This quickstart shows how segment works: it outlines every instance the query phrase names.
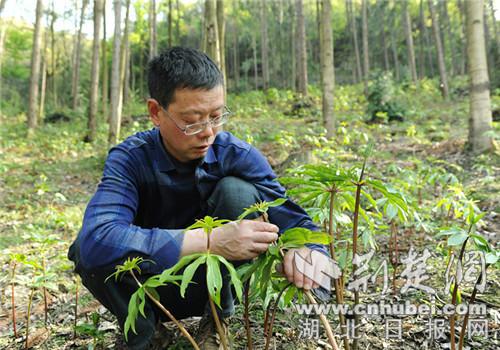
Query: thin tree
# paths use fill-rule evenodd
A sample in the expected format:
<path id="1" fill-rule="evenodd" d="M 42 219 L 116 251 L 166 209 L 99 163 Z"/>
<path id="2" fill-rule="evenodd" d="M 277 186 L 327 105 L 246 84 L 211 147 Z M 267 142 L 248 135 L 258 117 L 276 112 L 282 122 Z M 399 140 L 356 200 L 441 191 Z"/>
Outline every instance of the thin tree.
<path id="1" fill-rule="evenodd" d="M 358 41 L 358 35 L 356 21 L 354 14 L 353 5 L 352 0 L 346 0 L 346 5 L 348 16 L 351 28 L 351 32 L 353 43 L 355 58 L 356 65 L 355 66 L 356 70 L 356 74 L 357 80 L 354 82 L 360 82 L 363 78 L 361 63 L 360 53 Z"/>
<path id="2" fill-rule="evenodd" d="M 221 63 L 220 53 L 218 28 L 217 19 L 217 7 L 216 0 L 205 0 L 206 12 L 204 32 L 205 31 L 204 38 L 205 36 L 205 46 L 207 55 L 220 67 Z"/>
<path id="3" fill-rule="evenodd" d="M 103 0 L 94 0 L 94 9 L 93 13 L 94 29 L 93 37 L 92 56 L 91 78 L 90 89 L 90 99 L 88 113 L 88 120 L 86 142 L 93 142 L 95 139 L 97 131 L 97 121 L 98 101 L 99 79 L 99 56 L 100 36 L 100 32 L 103 10 Z"/>
<path id="4" fill-rule="evenodd" d="M 123 96 L 124 98 L 125 83 L 126 73 L 128 65 L 128 57 L 127 57 L 129 50 L 129 26 L 130 26 L 129 22 L 130 4 L 131 0 L 126 0 L 125 6 L 126 10 L 125 19 L 125 24 L 124 28 L 121 42 L 120 55 L 120 76 L 119 101 L 120 101 L 119 105 L 122 106 L 124 101 Z"/>
<path id="5" fill-rule="evenodd" d="M 384 60 L 384 69 L 387 71 L 391 70 L 390 69 L 389 58 L 389 54 L 387 46 L 386 32 L 385 25 L 386 13 L 387 1 L 383 1 L 381 8 L 382 23 L 381 24 L 381 38 L 383 50 Z"/>
<path id="6" fill-rule="evenodd" d="M 438 19 L 436 13 L 433 3 L 433 0 L 428 0 L 429 9 L 431 17 L 434 36 L 437 53 L 438 59 L 438 63 L 440 78 L 440 86 L 443 98 L 448 100 L 449 96 L 449 92 L 447 79 L 447 75 L 444 57 L 444 54 L 441 41 L 441 37 Z"/>
<path id="7" fill-rule="evenodd" d="M 225 80 L 227 76 L 226 70 L 225 49 L 225 21 L 224 8 L 224 4 L 223 0 L 216 0 L 216 10 L 217 30 L 219 45 L 220 69 L 223 74 Z M 224 92 L 224 96 L 226 96 L 226 90 L 227 84 L 223 85 Z"/>
<path id="8" fill-rule="evenodd" d="M 101 52 L 102 66 L 102 113 L 105 119 L 109 124 L 110 117 L 108 113 L 108 106 L 109 94 L 108 90 L 109 82 L 109 75 L 107 55 L 106 32 L 106 0 L 103 0 L 103 16 L 102 14 L 103 22 L 103 37 L 101 41 L 101 48 L 102 54 Z"/>
<path id="9" fill-rule="evenodd" d="M 0 0 L 0 16 L 1 14 L 2 13 L 4 8 L 5 8 L 6 0 Z"/>
<path id="10" fill-rule="evenodd" d="M 334 88 L 335 84 L 334 63 L 333 40 L 332 34 L 331 15 L 332 10 L 330 0 L 322 0 L 321 7 L 321 41 L 320 50 L 321 54 L 322 98 L 323 121 L 327 131 L 327 137 L 332 138 L 335 132 L 334 103 Z"/>
<path id="11" fill-rule="evenodd" d="M 28 118 L 27 122 L 28 128 L 28 135 L 32 135 L 37 126 L 38 100 L 39 83 L 40 73 L 40 45 L 42 28 L 41 27 L 43 8 L 43 4 L 42 0 L 37 0 L 35 26 L 33 36 L 33 43 L 31 59 L 31 73 L 30 77 L 29 100 Z"/>
<path id="12" fill-rule="evenodd" d="M 232 56 L 233 60 L 233 72 L 234 86 L 237 90 L 239 86 L 240 72 L 239 62 L 238 37 L 238 29 L 237 16 L 233 16 L 232 22 L 233 30 L 232 29 L 233 52 Z M 239 1 L 235 0 L 233 3 L 233 12 L 234 14 L 238 13 Z"/>
<path id="13" fill-rule="evenodd" d="M 419 37 L 418 35 L 419 41 L 419 76 L 421 79 L 425 77 L 426 73 L 425 72 L 425 58 L 424 35 L 424 31 L 425 27 L 424 18 L 424 9 L 423 0 L 420 0 L 419 7 Z"/>
<path id="14" fill-rule="evenodd" d="M 447 0 L 442 0 L 441 5 L 443 16 L 443 23 L 445 30 L 443 34 L 444 41 L 442 46 L 447 46 L 449 54 L 451 57 L 451 65 L 449 71 L 452 77 L 455 73 L 458 65 L 456 62 L 454 41 L 452 27 L 449 16 L 448 11 L 448 4 Z"/>
<path id="15" fill-rule="evenodd" d="M 403 16 L 404 22 L 403 20 L 407 47 L 408 57 L 408 63 L 410 70 L 413 83 L 417 83 L 418 78 L 417 75 L 415 59 L 413 40 L 412 29 L 411 19 L 410 14 L 408 8 L 408 2 L 403 0 Z"/>
<path id="16" fill-rule="evenodd" d="M 172 27 L 173 29 L 172 17 L 173 7 L 172 0 L 168 0 L 168 46 L 171 47 L 173 46 L 173 38 Z"/>
<path id="17" fill-rule="evenodd" d="M 38 121 L 42 122 L 44 113 L 45 105 L 46 92 L 47 72 L 47 66 L 48 56 L 47 47 L 48 37 L 48 33 L 49 32 L 45 31 L 43 39 L 42 59 L 41 74 L 40 99 L 38 113 Z M 47 23 L 48 21 L 49 14 L 47 11 Z"/>
<path id="18" fill-rule="evenodd" d="M 296 19 L 297 31 L 296 35 L 297 47 L 297 79 L 298 84 L 297 91 L 304 96 L 308 95 L 307 94 L 308 79 L 307 64 L 306 36 L 305 27 L 305 19 L 303 11 L 303 0 L 296 0 Z"/>
<path id="19" fill-rule="evenodd" d="M 55 51 L 56 40 L 54 27 L 56 19 L 57 19 L 57 15 L 54 8 L 54 0 L 52 0 L 51 5 L 51 19 L 50 24 L 51 46 L 51 82 L 52 92 L 53 106 L 56 110 L 58 108 L 57 87 L 56 64 Z"/>
<path id="20" fill-rule="evenodd" d="M 261 0 L 260 4 L 260 8 L 261 38 L 261 56 L 262 68 L 263 86 L 264 90 L 269 88 L 269 79 L 270 81 L 269 72 L 269 53 L 268 40 L 267 17 L 267 5 L 266 0 Z"/>
<path id="21" fill-rule="evenodd" d="M 81 9 L 79 26 L 75 50 L 76 50 L 75 56 L 75 60 L 73 69 L 72 86 L 72 98 L 73 96 L 72 104 L 72 108 L 75 109 L 78 107 L 79 99 L 79 89 L 80 69 L 80 65 L 82 34 L 82 29 L 84 20 L 85 12 L 87 6 L 89 1 L 87 0 L 83 0 Z"/>
<path id="22" fill-rule="evenodd" d="M 149 58 L 150 60 L 157 55 L 157 42 L 156 19 L 156 0 L 150 0 L 149 5 Z"/>
<path id="23" fill-rule="evenodd" d="M 491 106 L 489 84 L 483 21 L 484 4 L 483 0 L 465 1 L 466 14 L 468 70 L 470 79 L 470 105 L 469 128 L 469 142 L 472 152 L 477 153 L 483 152 L 492 149 L 493 145 L 492 138 L 488 133 L 492 128 L 492 121 Z"/>
<path id="24" fill-rule="evenodd" d="M 368 17 L 367 13 L 368 11 L 367 6 L 368 8 L 367 0 L 362 0 L 362 31 L 363 53 L 363 71 L 364 91 L 366 96 L 368 92 L 368 84 L 370 65 L 369 57 L 368 34 Z"/>
<path id="25" fill-rule="evenodd" d="M 109 127 L 108 142 L 110 146 L 117 144 L 120 132 L 121 116 L 121 107 L 120 95 L 121 97 L 120 88 L 121 87 L 120 80 L 120 67 L 121 57 L 120 53 L 121 45 L 121 0 L 114 0 L 113 2 L 115 21 L 115 25 L 113 43 L 112 63 L 111 80 L 111 109 Z"/>
<path id="26" fill-rule="evenodd" d="M 459 15 L 461 25 L 461 29 L 460 38 L 462 43 L 467 41 L 466 40 L 466 26 L 465 21 L 466 23 L 465 16 L 465 8 L 464 4 L 462 0 L 457 0 L 458 13 Z M 459 73 L 460 75 L 464 75 L 466 71 L 466 45 L 461 45 L 461 53 L 459 59 Z"/>
<path id="27" fill-rule="evenodd" d="M 4 43 L 6 35 L 6 26 L 2 23 L 4 22 L 0 21 L 0 101 L 2 98 L 2 63 L 3 51 Z M 0 16 L 5 6 L 6 0 L 0 0 Z M 1 105 L 0 107 L 0 116 L 1 114 Z"/>

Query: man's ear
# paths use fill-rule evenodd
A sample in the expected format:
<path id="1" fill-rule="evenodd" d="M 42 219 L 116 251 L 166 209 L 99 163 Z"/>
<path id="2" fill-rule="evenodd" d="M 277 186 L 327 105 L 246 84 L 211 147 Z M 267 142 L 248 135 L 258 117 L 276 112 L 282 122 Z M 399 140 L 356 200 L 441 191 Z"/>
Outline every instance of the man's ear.
<path id="1" fill-rule="evenodd" d="M 148 99 L 147 101 L 147 105 L 149 116 L 154 125 L 157 127 L 160 125 L 160 118 L 158 114 L 159 113 L 161 108 L 160 107 L 159 103 L 154 99 Z"/>

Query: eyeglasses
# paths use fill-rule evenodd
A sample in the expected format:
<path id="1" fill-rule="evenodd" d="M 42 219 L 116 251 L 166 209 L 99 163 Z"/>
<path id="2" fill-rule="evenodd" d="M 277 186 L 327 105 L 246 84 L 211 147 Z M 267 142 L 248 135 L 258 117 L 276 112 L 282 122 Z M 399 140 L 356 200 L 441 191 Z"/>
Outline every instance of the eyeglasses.
<path id="1" fill-rule="evenodd" d="M 188 136 L 194 135 L 199 133 L 203 131 L 208 127 L 215 128 L 225 124 L 228 120 L 232 113 L 227 106 L 224 106 L 224 111 L 221 115 L 211 118 L 206 122 L 195 123 L 193 124 L 189 124 L 183 127 L 179 126 L 175 120 L 170 114 L 163 106 L 159 105 L 160 107 L 165 113 L 174 123 L 178 129 Z"/>

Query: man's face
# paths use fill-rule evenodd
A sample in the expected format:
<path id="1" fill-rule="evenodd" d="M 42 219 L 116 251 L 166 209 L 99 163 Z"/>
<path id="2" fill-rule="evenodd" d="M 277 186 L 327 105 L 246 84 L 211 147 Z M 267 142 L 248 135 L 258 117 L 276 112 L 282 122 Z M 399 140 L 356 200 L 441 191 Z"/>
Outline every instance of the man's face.
<path id="1" fill-rule="evenodd" d="M 211 118 L 218 116 L 224 112 L 224 103 L 223 88 L 221 85 L 209 90 L 201 89 L 176 89 L 171 102 L 167 107 L 161 107 L 155 99 L 148 99 L 148 108 L 151 120 L 159 128 L 163 141 L 163 143 L 169 153 L 178 160 L 182 162 L 186 162 L 204 157 L 214 140 L 216 135 L 221 128 L 213 128 L 208 126 L 202 131 L 194 135 L 187 136 L 181 129 L 188 125 L 207 121 Z"/>

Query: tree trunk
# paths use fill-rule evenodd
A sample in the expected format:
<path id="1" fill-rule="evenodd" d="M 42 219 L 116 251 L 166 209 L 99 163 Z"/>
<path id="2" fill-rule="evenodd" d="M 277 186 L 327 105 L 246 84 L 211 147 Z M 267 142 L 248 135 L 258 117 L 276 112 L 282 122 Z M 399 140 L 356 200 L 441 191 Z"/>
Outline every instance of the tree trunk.
<path id="1" fill-rule="evenodd" d="M 233 19 L 233 70 L 234 88 L 238 91 L 240 75 L 239 66 L 239 62 L 238 39 L 238 31 L 237 20 L 235 16 Z M 238 1 L 236 0 L 233 3 L 233 13 L 238 13 Z"/>
<path id="2" fill-rule="evenodd" d="M 403 20 L 407 47 L 408 57 L 408 65 L 410 69 L 412 81 L 416 84 L 418 80 L 416 68 L 414 49 L 412 31 L 412 27 L 410 14 L 408 8 L 408 2 L 403 1 L 403 10 L 404 22 Z"/>
<path id="3" fill-rule="evenodd" d="M 386 11 L 387 2 L 383 1 L 385 2 L 382 5 L 382 21 L 381 26 L 382 24 L 381 33 L 381 37 L 383 50 L 384 60 L 384 67 L 385 71 L 390 71 L 389 56 L 387 45 L 386 34 L 385 24 L 386 16 L 385 9 Z"/>
<path id="4" fill-rule="evenodd" d="M 103 0 L 103 37 L 101 42 L 102 60 L 102 113 L 105 119 L 108 124 L 110 120 L 110 116 L 108 113 L 108 107 L 109 95 L 108 91 L 109 81 L 109 76 L 107 55 L 106 34 L 106 0 Z"/>
<path id="5" fill-rule="evenodd" d="M 58 108 L 57 87 L 56 65 L 55 50 L 55 43 L 56 43 L 54 26 L 57 16 L 54 9 L 54 1 L 52 1 L 51 6 L 51 20 L 50 24 L 51 46 L 51 82 L 52 90 L 53 108 L 56 109 Z"/>
<path id="6" fill-rule="evenodd" d="M 459 63 L 459 74 L 463 76 L 466 72 L 466 43 L 465 45 L 466 39 L 466 26 L 465 11 L 464 4 L 462 0 L 457 0 L 457 4 L 459 16 L 460 17 L 461 29 L 461 35 L 460 40 L 462 44 L 461 47 L 461 51 Z"/>
<path id="7" fill-rule="evenodd" d="M 500 55 L 500 36 L 498 32 L 497 20 L 495 14 L 495 8 L 493 4 L 493 0 L 489 0 L 489 4 L 491 17 L 492 21 L 494 37 L 496 45 L 497 53 L 497 55 Z"/>
<path id="8" fill-rule="evenodd" d="M 433 30 L 437 52 L 438 59 L 438 63 L 440 78 L 441 83 L 440 88 L 444 99 L 448 99 L 449 94 L 446 69 L 443 50 L 441 40 L 438 18 L 437 18 L 433 4 L 433 0 L 429 0 L 428 3 L 432 21 Z"/>
<path id="9" fill-rule="evenodd" d="M 308 79 L 307 64 L 306 38 L 305 27 L 305 20 L 303 12 L 303 0 L 296 0 L 297 27 L 297 63 L 298 67 L 297 71 L 298 75 L 298 87 L 297 91 L 304 96 L 308 95 L 307 94 Z"/>
<path id="10" fill-rule="evenodd" d="M 157 40 L 156 17 L 156 0 L 150 0 L 149 7 L 149 58 L 150 60 L 157 55 Z"/>
<path id="11" fill-rule="evenodd" d="M 99 61 L 100 29 L 103 11 L 103 0 L 94 0 L 94 9 L 93 14 L 94 26 L 92 54 L 91 79 L 90 88 L 90 97 L 88 115 L 87 133 L 86 142 L 93 142 L 95 139 L 97 131 L 97 122 L 98 100 L 99 78 Z"/>
<path id="12" fill-rule="evenodd" d="M 394 30 L 394 26 L 395 25 L 391 26 L 390 34 L 391 38 L 391 45 L 393 57 L 395 73 L 395 77 L 396 81 L 400 81 L 400 70 L 398 54 L 397 49 L 397 43 L 395 37 Z"/>
<path id="13" fill-rule="evenodd" d="M 368 33 L 368 29 L 367 8 L 368 7 L 367 0 L 362 0 L 362 30 L 363 52 L 363 57 L 364 91 L 366 96 L 368 92 L 369 67 L 370 66 L 369 61 Z"/>
<path id="14" fill-rule="evenodd" d="M 126 7 L 125 24 L 121 43 L 120 54 L 120 95 L 119 99 L 120 101 L 120 105 L 123 105 L 123 95 L 125 83 L 126 72 L 128 65 L 128 59 L 127 54 L 129 50 L 129 27 L 130 25 L 129 20 L 130 4 L 131 0 L 126 0 Z"/>
<path id="15" fill-rule="evenodd" d="M 435 64 L 434 62 L 435 56 L 432 51 L 433 47 L 429 32 L 426 25 L 424 25 L 424 37 L 426 45 L 429 67 L 430 77 L 434 77 L 435 73 L 434 66 L 435 68 Z"/>
<path id="16" fill-rule="evenodd" d="M 173 41 L 172 28 L 173 30 L 172 15 L 173 7 L 172 0 L 168 0 L 168 46 L 171 47 L 173 46 Z"/>
<path id="17" fill-rule="evenodd" d="M 335 82 L 333 48 L 333 42 L 331 20 L 331 0 L 322 0 L 321 13 L 321 44 L 320 49 L 321 53 L 322 89 L 322 107 L 324 123 L 327 133 L 327 137 L 330 138 L 334 136 L 335 132 L 334 105 L 334 88 Z"/>
<path id="18" fill-rule="evenodd" d="M 43 51 L 42 60 L 42 64 L 41 73 L 42 75 L 40 93 L 40 101 L 38 113 L 38 121 L 41 122 L 43 121 L 43 118 L 45 106 L 46 91 L 47 71 L 47 66 L 48 54 L 47 49 L 48 35 L 45 30 L 43 42 L 44 40 L 43 46 L 42 53 Z"/>
<path id="19" fill-rule="evenodd" d="M 257 53 L 256 35 L 253 31 L 252 34 L 252 49 L 253 53 L 254 73 L 254 80 L 255 90 L 258 90 L 258 72 Z"/>
<path id="20" fill-rule="evenodd" d="M 176 0 L 176 39 L 175 41 L 177 45 L 180 45 L 180 13 L 179 0 Z"/>
<path id="21" fill-rule="evenodd" d="M 353 7 L 352 0 L 347 0 L 348 15 L 350 19 L 351 28 L 351 32 L 353 40 L 354 51 L 356 64 L 356 73 L 357 79 L 356 83 L 360 82 L 363 78 L 360 54 L 358 42 L 358 37 L 356 21 Z"/>
<path id="22" fill-rule="evenodd" d="M 38 110 L 37 112 L 38 102 L 39 79 L 40 71 L 40 45 L 42 28 L 41 27 L 43 8 L 43 4 L 42 0 L 37 0 L 36 11 L 36 18 L 33 39 L 33 43 L 31 59 L 31 70 L 29 94 L 29 100 L 28 119 L 27 123 L 28 127 L 28 135 L 33 134 L 34 130 L 37 126 L 37 120 Z"/>
<path id="23" fill-rule="evenodd" d="M 424 35 L 425 26 L 424 15 L 424 8 L 423 1 L 425 0 L 420 0 L 419 9 L 419 75 L 420 79 L 422 79 L 426 76 L 425 69 L 425 56 Z"/>
<path id="24" fill-rule="evenodd" d="M 225 82 L 227 76 L 226 71 L 225 48 L 225 21 L 224 8 L 224 4 L 223 0 L 216 0 L 216 12 L 217 30 L 219 45 L 220 69 L 223 75 Z M 227 93 L 227 83 L 224 83 L 223 87 L 224 91 L 224 97 Z"/>
<path id="25" fill-rule="evenodd" d="M 457 65 L 456 60 L 455 49 L 454 45 L 453 34 L 450 20 L 448 12 L 448 4 L 447 0 L 442 0 L 443 17 L 444 21 L 444 25 L 446 29 L 446 41 L 448 45 L 448 50 L 451 60 L 450 75 L 453 76 L 455 75 Z"/>
<path id="26" fill-rule="evenodd" d="M 120 65 L 121 33 L 121 0 L 114 0 L 113 5 L 114 9 L 115 25 L 113 43 L 112 63 L 111 82 L 111 108 L 108 140 L 109 146 L 113 146 L 117 144 L 120 132 L 121 117 L 120 84 Z"/>
<path id="27" fill-rule="evenodd" d="M 0 0 L 0 16 L 1 14 L 2 13 L 6 3 L 6 0 Z"/>
<path id="28" fill-rule="evenodd" d="M 220 50 L 220 46 L 217 19 L 217 5 L 216 0 L 205 0 L 206 10 L 205 25 L 204 30 L 205 28 L 206 48 L 206 53 L 216 64 L 219 68 L 221 65 Z"/>
<path id="29" fill-rule="evenodd" d="M 261 0 L 260 12 L 261 34 L 261 58 L 262 68 L 263 86 L 264 90 L 269 89 L 269 53 L 268 44 L 267 21 L 267 5 L 266 0 Z"/>
<path id="30" fill-rule="evenodd" d="M 81 48 L 82 34 L 82 30 L 85 12 L 86 7 L 88 3 L 88 0 L 83 0 L 81 10 L 79 28 L 78 32 L 76 45 L 75 50 L 76 50 L 75 59 L 73 70 L 72 87 L 72 95 L 73 99 L 72 104 L 72 109 L 74 110 L 78 107 L 79 101 L 79 89 L 80 67 Z"/>
<path id="31" fill-rule="evenodd" d="M 470 80 L 470 107 L 469 130 L 469 141 L 471 148 L 474 153 L 478 153 L 492 149 L 493 145 L 491 136 L 485 134 L 492 129 L 492 120 L 489 84 L 484 35 L 483 18 L 483 10 L 484 12 L 483 0 L 465 1 L 467 24 L 467 53 L 469 65 L 468 69 Z"/>

